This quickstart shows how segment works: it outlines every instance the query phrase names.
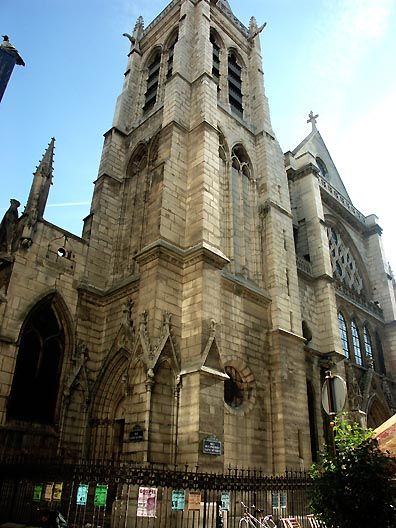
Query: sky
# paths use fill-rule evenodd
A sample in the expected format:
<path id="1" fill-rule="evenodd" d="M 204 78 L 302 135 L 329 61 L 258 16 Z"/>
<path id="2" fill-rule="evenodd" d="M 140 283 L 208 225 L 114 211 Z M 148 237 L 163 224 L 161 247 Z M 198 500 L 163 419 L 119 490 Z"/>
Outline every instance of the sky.
<path id="1" fill-rule="evenodd" d="M 273 128 L 283 151 L 291 150 L 312 130 L 307 122 L 309 110 L 319 114 L 317 126 L 328 148 L 355 207 L 365 215 L 375 213 L 384 232 L 383 239 L 386 257 L 396 272 L 395 216 L 396 168 L 392 152 L 395 147 L 396 99 L 396 1 L 390 0 L 228 0 L 234 13 L 246 26 L 254 14 L 259 25 L 268 22 L 260 36 L 266 89 Z M 132 0 L 0 0 L 0 35 L 7 34 L 25 61 L 26 67 L 16 66 L 0 106 L 0 217 L 7 210 L 10 198 L 17 198 L 25 206 L 34 170 L 52 136 L 56 138 L 54 179 L 45 214 L 47 220 L 76 234 L 81 235 L 83 218 L 88 214 L 103 143 L 103 135 L 111 126 L 117 96 L 121 90 L 130 42 L 121 34 L 131 31 L 138 16 L 143 15 L 146 27 L 167 4 L 167 0 L 152 0 L 145 2 Z"/>

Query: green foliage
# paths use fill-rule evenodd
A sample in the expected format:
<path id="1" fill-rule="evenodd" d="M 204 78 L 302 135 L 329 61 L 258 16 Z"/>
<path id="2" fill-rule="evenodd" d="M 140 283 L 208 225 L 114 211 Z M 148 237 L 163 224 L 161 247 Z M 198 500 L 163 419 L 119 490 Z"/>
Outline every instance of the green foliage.
<path id="1" fill-rule="evenodd" d="M 395 510 L 392 504 L 392 480 L 395 476 L 395 469 L 394 460 L 379 449 L 377 441 L 372 438 L 372 431 L 361 428 L 358 424 L 349 422 L 344 416 L 335 420 L 335 434 L 336 456 L 328 452 L 322 452 L 318 463 L 311 466 L 310 474 L 314 482 L 311 498 L 311 506 L 314 513 L 319 514 L 328 528 L 371 528 L 375 526 L 383 528 L 395 528 L 396 524 Z"/>

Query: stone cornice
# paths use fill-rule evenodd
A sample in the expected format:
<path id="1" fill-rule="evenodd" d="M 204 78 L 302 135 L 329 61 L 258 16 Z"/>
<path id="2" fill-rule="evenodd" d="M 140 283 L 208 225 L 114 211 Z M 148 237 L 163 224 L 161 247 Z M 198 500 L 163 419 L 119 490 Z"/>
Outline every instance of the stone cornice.
<path id="1" fill-rule="evenodd" d="M 271 303 L 271 298 L 269 293 L 244 277 L 233 274 L 223 269 L 222 274 L 222 278 L 227 284 L 230 290 L 234 293 L 241 296 L 250 298 L 255 301 L 266 306 Z"/>
<path id="2" fill-rule="evenodd" d="M 84 245 L 88 243 L 85 239 L 66 230 L 61 227 L 51 223 L 46 220 L 43 219 L 38 221 L 41 222 L 46 226 L 61 232 L 62 234 L 67 236 L 67 237 L 72 239 L 75 241 L 79 242 Z"/>
<path id="3" fill-rule="evenodd" d="M 365 234 L 369 236 L 374 235 L 379 235 L 381 236 L 383 231 L 381 227 L 377 224 L 376 224 L 366 228 L 366 230 Z"/>
<path id="4" fill-rule="evenodd" d="M 0 334 L 0 342 L 6 343 L 9 344 L 17 344 L 17 339 L 15 339 L 12 337 L 2 334 Z"/>
<path id="5" fill-rule="evenodd" d="M 113 132 L 118 134 L 123 137 L 126 137 L 128 134 L 117 127 L 113 126 L 102 135 L 107 139 L 107 135 L 108 137 Z"/>
<path id="6" fill-rule="evenodd" d="M 168 241 L 163 239 L 159 239 L 145 247 L 136 257 L 137 262 L 141 265 L 151 261 L 160 257 L 164 257 L 173 261 L 174 263 L 185 267 L 199 262 L 204 261 L 220 269 L 229 263 L 229 259 L 218 249 L 205 242 L 200 243 L 187 249 L 181 248 Z"/>
<path id="7" fill-rule="evenodd" d="M 291 212 L 290 212 L 279 204 L 270 199 L 269 199 L 264 202 L 264 203 L 260 204 L 259 209 L 259 215 L 262 216 L 266 216 L 270 209 L 271 208 L 275 209 L 279 212 L 285 215 L 291 219 L 293 218 Z"/>
<path id="8" fill-rule="evenodd" d="M 289 180 L 294 181 L 295 181 L 309 175 L 314 176 L 318 176 L 319 172 L 317 168 L 314 164 L 310 163 L 298 169 L 294 169 L 291 167 L 287 168 L 286 171 Z"/>
<path id="9" fill-rule="evenodd" d="M 124 183 L 123 182 L 123 180 L 119 179 L 112 175 L 110 175 L 105 172 L 99 174 L 97 179 L 93 182 L 95 186 L 101 182 L 102 179 L 103 181 L 107 178 L 111 180 L 120 184 Z"/>
<path id="10" fill-rule="evenodd" d="M 122 280 L 117 283 L 106 289 L 101 289 L 94 286 L 90 284 L 83 280 L 77 285 L 77 290 L 82 293 L 86 293 L 102 301 L 103 307 L 106 303 L 107 297 L 111 297 L 113 301 L 114 296 L 120 295 L 120 298 L 124 296 L 124 290 L 134 283 L 139 283 L 140 277 L 137 273 Z"/>
<path id="11" fill-rule="evenodd" d="M 335 294 L 342 299 L 348 303 L 370 315 L 374 317 L 383 324 L 384 321 L 382 309 L 377 306 L 373 303 L 364 299 L 359 297 L 357 294 L 355 295 L 351 292 L 349 292 L 343 284 L 338 281 L 334 280 L 335 286 Z"/>
<path id="12" fill-rule="evenodd" d="M 297 334 L 294 332 L 290 330 L 285 329 L 281 327 L 277 327 L 279 328 L 274 328 L 270 330 L 270 333 L 274 334 L 278 334 L 297 341 L 305 343 L 306 339 L 301 335 Z"/>

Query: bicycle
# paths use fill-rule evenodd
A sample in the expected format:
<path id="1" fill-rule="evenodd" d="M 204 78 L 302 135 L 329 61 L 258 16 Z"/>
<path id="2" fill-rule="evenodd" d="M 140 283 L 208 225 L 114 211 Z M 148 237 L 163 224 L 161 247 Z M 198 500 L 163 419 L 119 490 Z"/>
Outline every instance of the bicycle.
<path id="1" fill-rule="evenodd" d="M 244 509 L 244 513 L 239 522 L 239 528 L 276 528 L 276 525 L 271 515 L 259 515 L 263 513 L 263 510 L 257 509 L 253 504 L 252 508 L 259 514 L 257 518 L 249 511 L 249 507 L 242 502 L 240 503 Z"/>

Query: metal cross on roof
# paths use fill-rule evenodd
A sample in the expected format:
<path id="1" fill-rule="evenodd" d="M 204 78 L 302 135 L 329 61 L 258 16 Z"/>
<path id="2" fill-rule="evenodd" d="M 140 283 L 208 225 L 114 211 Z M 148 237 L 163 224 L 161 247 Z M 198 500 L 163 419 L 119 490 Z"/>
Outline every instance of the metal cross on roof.
<path id="1" fill-rule="evenodd" d="M 312 125 L 312 131 L 317 130 L 316 123 L 316 121 L 319 116 L 318 114 L 314 115 L 312 109 L 309 114 L 309 118 L 307 121 L 307 123 L 311 123 Z"/>

